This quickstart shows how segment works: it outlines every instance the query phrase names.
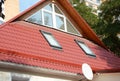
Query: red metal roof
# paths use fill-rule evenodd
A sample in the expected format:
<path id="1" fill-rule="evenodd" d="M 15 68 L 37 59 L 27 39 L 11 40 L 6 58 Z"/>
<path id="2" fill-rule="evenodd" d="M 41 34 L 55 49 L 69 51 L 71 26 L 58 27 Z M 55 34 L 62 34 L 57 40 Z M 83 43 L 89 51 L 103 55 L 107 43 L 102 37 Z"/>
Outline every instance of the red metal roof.
<path id="1" fill-rule="evenodd" d="M 24 17 L 25 15 L 33 10 L 34 10 L 40 6 L 40 5 L 44 6 L 42 5 L 47 4 L 50 2 L 52 2 L 56 4 L 61 6 L 62 9 L 63 7 L 63 9 L 69 16 L 76 24 L 77 25 L 78 25 L 76 28 L 83 36 L 84 37 L 92 41 L 102 47 L 108 50 L 107 48 L 103 43 L 97 36 L 95 33 L 86 22 L 79 14 L 71 5 L 68 0 L 40 0 L 40 2 L 39 2 L 23 12 L 18 15 L 12 19 L 8 21 L 8 23 L 11 22 L 18 20 L 24 19 Z"/>
<path id="2" fill-rule="evenodd" d="M 31 66 L 35 66 L 52 69 L 64 71 L 69 72 L 77 73 L 81 73 L 81 65 L 84 63 L 88 63 L 92 68 L 94 72 L 103 72 L 101 71 L 108 72 L 120 72 L 120 58 L 116 57 L 110 52 L 86 39 L 79 36 L 72 35 L 55 29 L 42 26 L 34 24 L 29 23 L 24 21 L 17 21 L 15 22 L 7 23 L 0 28 L 0 61 L 10 62 L 14 63 L 27 65 Z M 41 30 L 52 33 L 53 35 L 63 48 L 62 50 L 58 50 L 51 48 L 45 39 L 39 31 L 40 30 Z M 85 42 L 89 47 L 96 55 L 96 58 L 90 57 L 84 53 L 80 47 L 75 43 L 74 39 L 76 39 Z"/>

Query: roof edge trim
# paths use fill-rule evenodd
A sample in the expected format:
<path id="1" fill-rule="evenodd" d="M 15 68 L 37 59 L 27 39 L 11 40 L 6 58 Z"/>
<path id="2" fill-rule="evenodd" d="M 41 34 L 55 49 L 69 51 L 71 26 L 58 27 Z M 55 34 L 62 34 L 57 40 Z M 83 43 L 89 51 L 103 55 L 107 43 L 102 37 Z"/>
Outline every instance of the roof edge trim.
<path id="1" fill-rule="evenodd" d="M 0 62 L 0 69 L 3 71 L 7 71 L 5 70 L 12 72 L 22 73 L 35 75 L 44 76 L 53 77 L 65 79 L 69 79 L 76 80 L 74 79 L 79 80 L 83 77 L 83 76 L 79 74 L 79 75 L 75 73 L 67 72 L 60 71 L 51 69 L 43 68 L 39 67 L 35 67 L 24 65 L 17 64 L 13 63 L 4 62 Z M 64 77 L 65 76 L 67 77 Z"/>

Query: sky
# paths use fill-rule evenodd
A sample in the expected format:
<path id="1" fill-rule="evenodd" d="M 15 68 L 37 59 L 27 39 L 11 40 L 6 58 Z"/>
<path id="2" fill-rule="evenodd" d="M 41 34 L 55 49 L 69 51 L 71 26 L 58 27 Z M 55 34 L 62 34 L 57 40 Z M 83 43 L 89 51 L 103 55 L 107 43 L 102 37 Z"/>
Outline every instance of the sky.
<path id="1" fill-rule="evenodd" d="M 20 10 L 21 12 L 28 8 L 37 2 L 41 0 L 19 0 L 20 4 Z"/>

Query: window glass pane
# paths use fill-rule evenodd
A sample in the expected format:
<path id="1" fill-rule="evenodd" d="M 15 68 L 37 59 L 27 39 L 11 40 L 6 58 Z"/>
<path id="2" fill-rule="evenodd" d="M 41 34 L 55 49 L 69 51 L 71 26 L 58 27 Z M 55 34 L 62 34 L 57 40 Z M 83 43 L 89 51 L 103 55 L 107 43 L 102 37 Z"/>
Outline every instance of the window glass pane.
<path id="1" fill-rule="evenodd" d="M 46 33 L 48 32 L 41 31 L 44 36 L 50 45 L 51 46 L 56 48 L 60 48 L 61 49 L 62 48 L 55 38 L 53 36 L 51 33 Z"/>
<path id="2" fill-rule="evenodd" d="M 59 46 L 59 45 L 55 39 L 49 34 L 44 34 L 46 38 L 49 42 L 50 44 L 55 46 Z"/>
<path id="3" fill-rule="evenodd" d="M 57 7 L 56 5 L 55 8 L 55 12 L 59 14 L 63 14 L 62 13 Z"/>
<path id="4" fill-rule="evenodd" d="M 60 29 L 64 30 L 64 18 L 59 16 L 56 16 L 56 26 L 59 30 Z"/>
<path id="5" fill-rule="evenodd" d="M 76 41 L 78 44 L 82 49 L 83 51 L 84 49 L 84 52 L 88 55 L 96 57 L 96 56 L 85 43 L 84 45 L 84 42 L 81 42 L 76 40 Z"/>
<path id="6" fill-rule="evenodd" d="M 92 54 L 92 52 L 84 43 L 80 43 L 79 41 L 79 44 L 86 53 L 91 54 Z"/>
<path id="7" fill-rule="evenodd" d="M 31 75 L 24 74 L 18 73 L 13 73 L 12 71 L 11 76 L 11 80 L 7 80 L 8 81 L 30 81 L 30 79 Z M 5 81 L 6 81 L 6 80 L 5 80 Z"/>
<path id="8" fill-rule="evenodd" d="M 43 8 L 50 11 L 52 11 L 52 4 L 50 4 L 46 6 Z"/>
<path id="9" fill-rule="evenodd" d="M 73 26 L 67 19 L 66 21 L 67 27 L 67 31 L 72 33 L 80 35 L 76 29 L 75 30 L 75 26 L 74 28 Z"/>
<path id="10" fill-rule="evenodd" d="M 66 17 L 62 12 L 62 10 L 60 10 L 60 9 L 57 5 L 53 4 L 49 4 L 47 5 L 40 10 L 36 12 L 32 15 L 31 15 L 27 18 L 25 20 L 33 23 L 37 23 L 38 24 L 47 26 L 52 27 L 58 29 L 64 30 L 66 32 L 72 33 L 73 34 L 80 35 L 80 34 L 74 26 L 73 24 L 72 26 L 72 24 Z"/>
<path id="11" fill-rule="evenodd" d="M 32 15 L 28 18 L 25 20 L 33 23 L 42 24 L 42 14 L 40 9 L 39 11 L 38 11 Z"/>
<path id="12" fill-rule="evenodd" d="M 53 26 L 53 23 L 52 14 L 47 12 L 44 12 L 44 24 L 48 26 Z"/>

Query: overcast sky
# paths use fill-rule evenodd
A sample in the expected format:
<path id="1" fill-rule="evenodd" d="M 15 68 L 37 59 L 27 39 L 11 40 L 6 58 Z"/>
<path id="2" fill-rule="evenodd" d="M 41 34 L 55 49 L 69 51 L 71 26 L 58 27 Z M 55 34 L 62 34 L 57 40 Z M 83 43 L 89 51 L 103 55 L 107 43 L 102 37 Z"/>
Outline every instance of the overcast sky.
<path id="1" fill-rule="evenodd" d="M 31 6 L 37 2 L 41 0 L 19 0 L 20 4 L 20 11 L 23 11 Z"/>

